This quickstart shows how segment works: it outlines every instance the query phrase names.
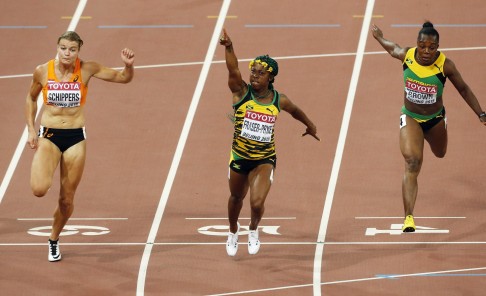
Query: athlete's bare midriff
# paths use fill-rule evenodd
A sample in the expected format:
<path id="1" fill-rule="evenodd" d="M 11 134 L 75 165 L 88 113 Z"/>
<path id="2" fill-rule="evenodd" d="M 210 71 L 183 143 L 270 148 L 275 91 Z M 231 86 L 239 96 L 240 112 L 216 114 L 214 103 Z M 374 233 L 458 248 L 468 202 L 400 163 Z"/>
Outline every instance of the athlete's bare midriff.
<path id="1" fill-rule="evenodd" d="M 44 105 L 44 109 L 41 120 L 41 125 L 47 127 L 51 128 L 66 129 L 79 128 L 84 127 L 85 123 L 84 108 L 83 106 L 67 108 L 63 108 L 54 106 Z"/>

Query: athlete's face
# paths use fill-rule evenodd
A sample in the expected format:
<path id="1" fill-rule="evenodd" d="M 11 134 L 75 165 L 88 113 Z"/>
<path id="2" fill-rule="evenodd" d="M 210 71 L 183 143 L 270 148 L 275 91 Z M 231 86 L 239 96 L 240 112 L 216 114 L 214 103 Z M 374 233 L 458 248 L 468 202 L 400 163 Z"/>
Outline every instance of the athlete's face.
<path id="1" fill-rule="evenodd" d="M 439 45 L 438 41 L 436 36 L 428 35 L 421 34 L 417 42 L 417 52 L 419 63 L 425 65 L 429 65 L 433 63 L 436 59 L 436 55 Z"/>
<path id="2" fill-rule="evenodd" d="M 269 83 L 271 78 L 272 78 L 270 72 L 268 72 L 264 66 L 259 63 L 254 63 L 252 67 L 250 69 L 250 82 L 252 86 L 255 90 L 265 89 L 268 88 Z"/>
<path id="3" fill-rule="evenodd" d="M 68 64 L 73 64 L 78 56 L 79 52 L 79 45 L 77 41 L 70 41 L 66 39 L 61 39 L 57 47 L 58 57 L 60 62 L 67 65 Z"/>

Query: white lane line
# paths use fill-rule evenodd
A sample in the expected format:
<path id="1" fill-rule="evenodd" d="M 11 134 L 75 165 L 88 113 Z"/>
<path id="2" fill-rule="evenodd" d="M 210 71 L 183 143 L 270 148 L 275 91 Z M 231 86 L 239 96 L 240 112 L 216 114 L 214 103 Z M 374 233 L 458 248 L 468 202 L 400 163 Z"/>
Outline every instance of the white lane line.
<path id="1" fill-rule="evenodd" d="M 122 243 L 120 242 L 110 243 L 104 242 L 106 243 L 70 243 L 62 242 L 62 246 L 143 246 L 147 244 L 145 243 Z M 8 247 L 11 246 L 25 247 L 32 246 L 36 246 L 45 247 L 47 243 L 0 243 L 0 246 Z"/>
<path id="2" fill-rule="evenodd" d="M 327 229 L 333 201 L 336 186 L 341 164 L 347 134 L 356 92 L 366 44 L 370 24 L 375 0 L 368 0 L 366 8 L 355 61 L 349 88 L 338 141 L 327 192 L 318 235 L 317 242 L 324 242 L 326 237 Z M 321 296 L 321 277 L 322 261 L 324 250 L 324 244 L 317 244 L 314 259 L 313 284 L 313 290 L 315 296 Z"/>
<path id="3" fill-rule="evenodd" d="M 327 57 L 341 57 L 354 56 L 358 53 L 333 53 L 329 54 L 318 54 L 304 55 L 290 56 L 272 57 L 276 60 L 295 59 L 329 58 Z M 202 65 L 204 62 L 183 62 L 179 63 L 158 64 L 146 65 L 137 65 L 133 67 L 136 69 L 142 69 L 159 68 L 172 67 L 191 66 Z M 482 50 L 486 50 L 486 47 L 461 47 L 459 48 L 441 48 L 441 51 L 447 52 L 448 51 L 467 51 Z M 0 76 L 0 79 L 22 78 L 27 77 L 32 77 L 32 73 L 28 74 L 8 75 Z M 373 52 L 365 52 L 364 55 L 389 54 L 385 51 L 375 51 Z M 212 64 L 221 64 L 226 62 L 223 60 L 216 61 L 212 61 Z M 240 62 L 244 62 L 253 60 L 253 58 L 249 58 L 245 59 L 239 59 Z M 123 67 L 115 67 L 113 69 L 119 70 Z"/>
<path id="4" fill-rule="evenodd" d="M 449 217 L 426 217 L 414 216 L 414 218 L 419 219 L 466 219 L 466 217 L 459 217 L 461 216 L 453 217 L 455 216 Z M 400 217 L 355 217 L 355 219 L 401 219 L 405 218 L 402 216 L 398 216 Z"/>
<path id="5" fill-rule="evenodd" d="M 231 0 L 224 0 L 215 27 L 204 62 L 188 112 L 184 124 L 167 178 L 152 225 L 142 257 L 137 282 L 137 296 L 143 296 L 144 292 L 146 275 L 150 256 L 159 227 L 175 177 L 189 133 L 190 129 L 209 71 L 218 43 L 220 35 L 223 29 L 223 25 L 231 2 Z"/>
<path id="6" fill-rule="evenodd" d="M 128 218 L 70 218 L 69 221 L 96 221 L 101 220 L 99 221 L 116 220 L 128 220 Z M 17 218 L 18 221 L 51 221 L 54 219 L 52 218 Z"/>
<path id="7" fill-rule="evenodd" d="M 408 274 L 390 275 L 373 277 L 356 279 L 334 281 L 328 282 L 323 282 L 319 285 L 330 285 L 352 283 L 369 281 L 378 280 L 391 279 L 395 279 L 409 277 L 438 276 L 450 274 L 452 273 L 456 273 L 486 270 L 486 267 L 480 267 L 476 268 L 472 268 L 451 270 L 447 270 L 431 272 L 415 273 Z M 226 293 L 206 295 L 207 296 L 226 296 L 231 295 L 250 294 L 255 293 L 270 292 L 280 290 L 286 290 L 291 289 L 311 287 L 311 284 L 303 284 L 301 285 L 285 286 L 270 288 L 251 290 L 242 291 Z"/>
<path id="8" fill-rule="evenodd" d="M 477 244 L 479 245 L 486 244 L 486 241 L 448 241 L 450 242 L 444 241 L 396 241 L 392 242 L 327 242 L 323 244 L 328 245 L 430 245 L 468 245 L 472 245 Z"/>
<path id="9" fill-rule="evenodd" d="M 328 242 L 324 243 L 308 242 L 262 242 L 262 245 L 287 246 L 293 245 L 304 246 L 320 244 L 346 246 L 388 246 L 419 245 L 477 245 L 479 246 L 486 245 L 486 241 L 461 241 L 455 242 L 433 241 L 397 241 L 393 242 Z M 81 246 L 89 246 L 93 245 L 100 246 L 144 246 L 149 243 L 144 242 L 134 242 L 130 243 L 126 242 L 115 242 L 85 243 L 75 243 L 77 242 L 67 243 L 63 242 L 62 245 Z M 225 245 L 225 242 L 161 242 L 152 244 L 150 245 L 163 246 L 218 246 Z M 17 243 L 13 242 L 11 243 L 0 243 L 0 246 L 8 247 L 9 246 L 40 246 L 45 247 L 45 243 Z M 241 242 L 240 245 L 246 245 L 246 242 Z"/>
<path id="10" fill-rule="evenodd" d="M 226 217 L 217 217 L 213 218 L 207 217 L 189 217 L 184 219 L 189 220 L 228 220 L 228 218 Z M 262 217 L 262 220 L 294 220 L 297 218 L 295 217 Z M 249 220 L 252 218 L 248 217 L 240 217 L 238 219 L 245 220 Z"/>
<path id="11" fill-rule="evenodd" d="M 67 31 L 75 31 L 76 28 L 79 21 L 81 17 L 88 0 L 80 0 L 74 14 L 68 27 Z"/>
<path id="12" fill-rule="evenodd" d="M 0 185 L 0 204 L 2 201 L 4 196 L 12 177 L 20 159 L 22 153 L 26 145 L 28 137 L 28 131 L 27 126 L 24 129 L 14 153 L 1 184 Z M 87 3 L 87 0 L 80 0 L 77 7 L 72 19 L 68 27 L 67 31 L 74 31 L 79 21 L 79 19 Z M 42 93 L 40 93 L 37 99 L 37 108 L 36 119 L 41 111 L 43 101 L 42 98 Z M 29 75 L 32 76 L 32 74 Z"/>
<path id="13" fill-rule="evenodd" d="M 339 28 L 342 26 L 339 24 L 246 24 L 245 27 L 248 28 Z"/>

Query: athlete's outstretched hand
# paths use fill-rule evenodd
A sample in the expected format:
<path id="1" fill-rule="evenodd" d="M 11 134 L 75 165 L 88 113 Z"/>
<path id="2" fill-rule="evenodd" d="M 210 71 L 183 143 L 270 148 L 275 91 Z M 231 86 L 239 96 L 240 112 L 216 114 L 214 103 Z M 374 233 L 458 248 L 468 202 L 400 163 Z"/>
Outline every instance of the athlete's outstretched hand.
<path id="1" fill-rule="evenodd" d="M 232 42 L 227 33 L 225 29 L 223 27 L 223 33 L 220 38 L 220 44 L 226 47 L 231 45 L 232 43 Z"/>
<path id="2" fill-rule="evenodd" d="M 316 140 L 320 141 L 320 139 L 317 135 L 316 127 L 314 126 L 310 126 L 312 127 L 307 127 L 306 132 L 301 135 L 303 136 L 310 135 L 316 139 Z"/>
<path id="3" fill-rule="evenodd" d="M 381 38 L 383 37 L 383 33 L 379 27 L 374 24 L 372 24 L 371 31 L 373 35 L 374 38 Z"/>
<path id="4" fill-rule="evenodd" d="M 486 116 L 480 116 L 479 119 L 482 124 L 486 126 Z"/>

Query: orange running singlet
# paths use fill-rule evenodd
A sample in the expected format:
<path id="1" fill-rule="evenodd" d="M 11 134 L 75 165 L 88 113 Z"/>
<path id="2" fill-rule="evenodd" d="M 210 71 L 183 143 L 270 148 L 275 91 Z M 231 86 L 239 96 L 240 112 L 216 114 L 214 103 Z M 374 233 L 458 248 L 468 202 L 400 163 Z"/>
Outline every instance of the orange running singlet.
<path id="1" fill-rule="evenodd" d="M 76 107 L 84 105 L 86 101 L 87 92 L 88 88 L 83 82 L 81 74 L 81 63 L 79 59 L 76 59 L 74 73 L 68 82 L 59 82 L 55 74 L 55 60 L 50 60 L 48 64 L 48 79 L 47 84 L 42 88 L 44 104 L 63 108 Z"/>

